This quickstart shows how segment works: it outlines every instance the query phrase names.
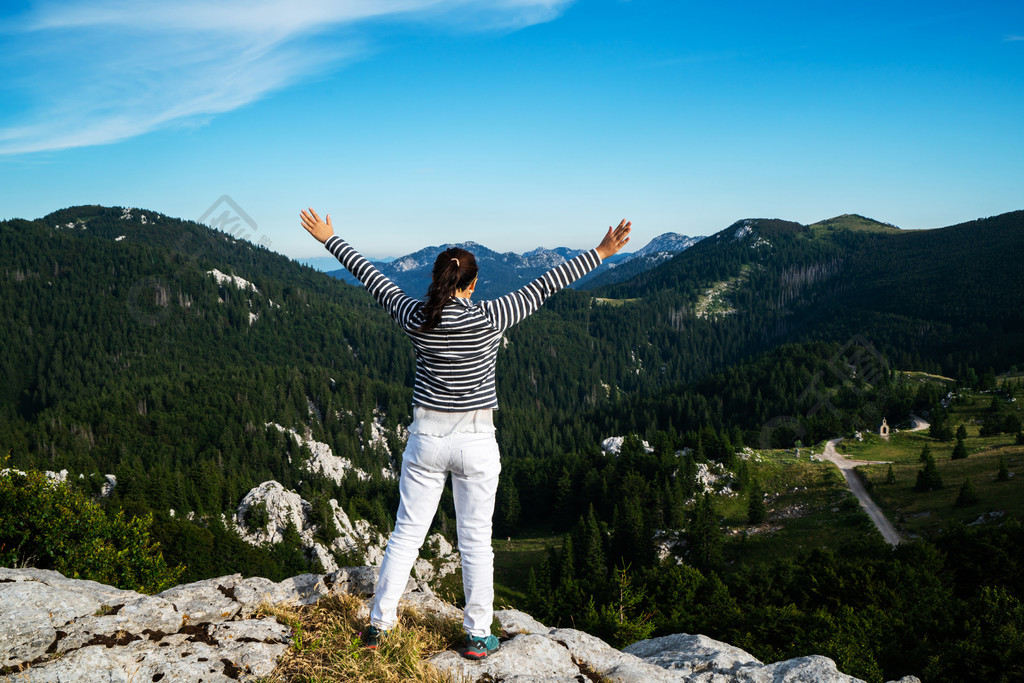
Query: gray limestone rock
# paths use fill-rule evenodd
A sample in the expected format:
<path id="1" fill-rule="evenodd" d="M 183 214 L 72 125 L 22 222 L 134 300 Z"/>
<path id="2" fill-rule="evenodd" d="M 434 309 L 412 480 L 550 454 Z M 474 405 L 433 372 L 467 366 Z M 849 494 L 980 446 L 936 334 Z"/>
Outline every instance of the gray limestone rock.
<path id="1" fill-rule="evenodd" d="M 379 572 L 379 566 L 366 566 L 364 567 L 346 567 L 327 575 L 324 580 L 331 586 L 331 590 L 347 594 L 366 597 L 373 595 Z"/>
<path id="2" fill-rule="evenodd" d="M 685 679 L 637 657 L 618 651 L 594 636 L 572 629 L 555 629 L 546 634 L 522 634 L 503 642 L 498 652 L 478 662 L 467 660 L 454 652 L 443 652 L 430 660 L 438 668 L 452 674 L 455 678 L 477 682 L 492 681 L 499 683 L 526 683 L 536 681 L 581 681 L 600 680 L 609 683 L 651 683 L 680 681 Z"/>
<path id="3" fill-rule="evenodd" d="M 451 651 L 440 653 L 430 660 L 439 670 L 450 672 L 456 680 L 480 681 L 493 681 L 497 683 L 532 683 L 536 681 L 578 681 L 581 673 L 579 668 L 573 661 L 568 649 L 546 636 L 528 634 L 517 636 L 503 643 L 499 652 L 479 661 L 468 660 Z"/>
<path id="4" fill-rule="evenodd" d="M 818 655 L 812 655 L 783 661 L 765 666 L 759 670 L 751 671 L 749 680 L 753 683 L 800 683 L 806 682 L 825 683 L 866 683 L 861 679 L 839 672 L 834 661 L 829 658 Z"/>
<path id="5" fill-rule="evenodd" d="M 105 606 L 121 605 L 143 596 L 133 591 L 124 591 L 91 581 L 70 580 L 56 572 L 47 570 L 0 568 L 0 631 L 0 667 L 12 666 L 24 661 L 31 661 L 46 654 L 48 649 L 57 643 L 59 630 L 65 629 L 77 619 L 104 611 Z"/>
<path id="6" fill-rule="evenodd" d="M 77 649 L 59 658 L 35 665 L 6 677 L 4 681 L 34 683 L 101 683 L 163 680 L 190 683 L 225 683 L 239 679 L 250 680 L 270 674 L 279 658 L 288 649 L 289 629 L 271 618 L 220 624 L 208 630 L 196 630 L 192 635 L 180 634 L 166 636 L 155 641 L 147 637 L 140 638 L 132 634 L 124 637 L 114 645 L 104 642 Z"/>
<path id="7" fill-rule="evenodd" d="M 294 587 L 321 584 L 320 577 L 295 577 L 287 587 L 264 580 L 243 580 L 237 575 L 179 586 L 153 597 L 88 581 L 69 579 L 46 569 L 0 569 L 0 663 L 9 673 L 1 681 L 71 682 L 160 680 L 191 681 L 227 681 L 268 675 L 288 647 L 290 629 L 271 618 L 234 621 L 245 604 L 250 615 L 264 599 L 263 594 L 293 596 L 300 592 Z"/>
<path id="8" fill-rule="evenodd" d="M 109 642 L 124 638 L 123 634 L 137 634 L 141 635 L 175 633 L 185 625 L 185 620 L 172 603 L 155 596 L 143 596 L 122 606 L 112 606 L 110 614 L 103 614 L 103 609 L 92 615 L 81 616 L 58 630 L 60 636 L 56 642 L 55 653 L 62 654 L 98 642 Z"/>
<path id="9" fill-rule="evenodd" d="M 624 648 L 623 652 L 633 654 L 676 674 L 677 680 L 698 683 L 864 683 L 859 679 L 839 672 L 833 660 L 819 655 L 796 658 L 766 665 L 739 648 L 699 635 L 676 634 L 659 638 L 640 641 Z"/>
<path id="10" fill-rule="evenodd" d="M 158 596 L 170 602 L 181 613 L 184 623 L 203 623 L 229 620 L 236 616 L 241 609 L 241 604 L 235 599 L 235 588 L 242 579 L 240 574 L 228 576 L 180 585 L 162 592 Z"/>
<path id="11" fill-rule="evenodd" d="M 545 626 L 531 616 L 518 610 L 510 609 L 503 610 L 495 610 L 494 615 L 497 619 L 503 631 L 510 636 L 521 634 L 547 634 L 552 630 Z"/>
<path id="12" fill-rule="evenodd" d="M 580 669 L 582 673 L 593 672 L 599 675 L 601 679 L 616 683 L 640 683 L 666 681 L 678 681 L 677 677 L 655 664 L 647 662 L 637 656 L 617 650 L 598 638 L 584 632 L 573 629 L 556 629 L 547 636 L 562 645 L 568 650 L 573 661 Z"/>
<path id="13" fill-rule="evenodd" d="M 444 618 L 456 620 L 461 622 L 463 618 L 463 611 L 448 603 L 431 593 L 417 591 L 413 592 L 406 592 L 400 603 L 403 608 L 412 608 L 421 614 L 434 615 Z"/>
<path id="14" fill-rule="evenodd" d="M 734 674 L 742 667 L 751 665 L 762 666 L 761 662 L 748 653 L 738 648 L 702 635 L 676 634 L 657 638 L 640 641 L 624 648 L 623 652 L 632 654 L 660 667 L 690 676 L 698 675 L 710 672 L 723 675 Z"/>

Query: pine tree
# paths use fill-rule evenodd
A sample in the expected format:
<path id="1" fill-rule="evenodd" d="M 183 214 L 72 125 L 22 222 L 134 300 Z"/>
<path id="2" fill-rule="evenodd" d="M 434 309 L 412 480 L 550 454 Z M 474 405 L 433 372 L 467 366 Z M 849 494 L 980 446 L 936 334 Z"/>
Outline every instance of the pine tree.
<path id="1" fill-rule="evenodd" d="M 896 483 L 896 479 L 893 466 L 889 463 L 886 479 L 886 483 L 891 485 Z"/>
<path id="2" fill-rule="evenodd" d="M 720 526 L 718 516 L 714 509 L 711 493 L 704 493 L 698 497 L 690 532 L 693 549 L 694 564 L 701 570 L 713 570 L 719 567 L 722 562 L 723 535 Z"/>
<path id="3" fill-rule="evenodd" d="M 575 531 L 578 562 L 578 577 L 594 591 L 604 580 L 607 570 L 604 542 L 604 535 L 601 524 L 597 519 L 595 511 L 591 504 L 587 516 L 581 516 Z"/>
<path id="4" fill-rule="evenodd" d="M 521 511 L 521 505 L 518 491 L 515 485 L 514 478 L 510 476 L 502 478 L 498 490 L 497 501 L 500 512 L 500 523 L 499 528 L 510 534 L 515 530 L 519 522 Z"/>
<path id="5" fill-rule="evenodd" d="M 643 566 L 648 562 L 653 554 L 653 546 L 650 535 L 644 522 L 643 505 L 642 501 L 635 498 L 626 498 L 621 502 L 621 507 L 617 506 L 613 521 L 613 550 L 612 557 L 618 562 Z"/>
<path id="6" fill-rule="evenodd" d="M 999 463 L 999 467 L 996 478 L 997 481 L 1008 481 L 1010 477 L 1010 474 L 1007 468 L 1004 457 L 1000 455 Z"/>
<path id="7" fill-rule="evenodd" d="M 581 612 L 584 606 L 584 596 L 583 589 L 577 577 L 575 566 L 575 553 L 571 535 L 566 534 L 563 539 L 563 546 L 559 558 L 559 581 L 555 593 L 554 604 L 558 606 L 561 618 Z"/>
<path id="8" fill-rule="evenodd" d="M 748 524 L 752 526 L 763 523 L 766 519 L 767 514 L 764 499 L 764 493 L 760 485 L 759 481 L 756 477 L 751 480 L 749 496 L 748 513 Z"/>
<path id="9" fill-rule="evenodd" d="M 929 455 L 928 456 L 923 469 L 918 472 L 915 490 L 923 492 L 939 489 L 943 487 L 942 479 L 933 456 Z"/>
<path id="10" fill-rule="evenodd" d="M 929 443 L 925 443 L 919 456 L 919 461 L 922 463 L 926 463 L 931 456 L 931 451 Z"/>
<path id="11" fill-rule="evenodd" d="M 551 620 L 553 616 L 553 591 L 550 556 L 553 551 L 549 546 L 536 568 L 531 567 L 529 571 L 526 594 L 530 612 L 540 618 Z"/>
<path id="12" fill-rule="evenodd" d="M 972 505 L 978 502 L 979 498 L 977 494 L 970 478 L 966 478 L 959 491 L 955 505 L 959 507 Z"/>
<path id="13" fill-rule="evenodd" d="M 958 427 L 955 433 L 955 437 L 959 440 L 963 440 L 967 438 L 967 431 L 965 425 L 961 423 Z M 993 403 L 996 401 L 993 399 Z"/>
<path id="14" fill-rule="evenodd" d="M 952 452 L 951 459 L 955 460 L 958 459 L 964 459 L 968 457 L 968 453 L 963 439 L 958 436 L 956 442 L 956 444 Z"/>
<path id="15" fill-rule="evenodd" d="M 572 478 L 567 468 L 563 467 L 556 486 L 556 493 L 555 510 L 562 518 L 563 522 L 567 522 L 566 518 L 572 513 L 573 509 L 575 496 Z"/>
<path id="16" fill-rule="evenodd" d="M 683 493 L 686 497 L 693 496 L 697 489 L 697 479 L 698 469 L 695 455 L 692 453 L 684 456 L 684 461 L 682 469 L 679 476 L 681 476 L 681 485 Z"/>
<path id="17" fill-rule="evenodd" d="M 646 599 L 644 587 L 635 588 L 629 573 L 629 565 L 614 569 L 614 580 L 617 585 L 616 596 L 611 604 L 605 605 L 600 612 L 606 630 L 611 632 L 613 645 L 620 648 L 650 637 L 656 627 L 653 621 L 654 613 L 644 611 L 642 606 Z"/>

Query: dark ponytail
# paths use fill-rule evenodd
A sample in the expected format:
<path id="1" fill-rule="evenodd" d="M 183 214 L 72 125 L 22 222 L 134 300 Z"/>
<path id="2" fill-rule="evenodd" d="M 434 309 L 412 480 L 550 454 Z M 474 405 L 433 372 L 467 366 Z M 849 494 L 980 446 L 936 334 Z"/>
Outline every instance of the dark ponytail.
<path id="1" fill-rule="evenodd" d="M 440 322 L 443 308 L 454 298 L 456 292 L 469 286 L 477 278 L 478 269 L 475 259 L 471 253 L 461 248 L 453 247 L 441 252 L 435 261 L 432 273 L 432 282 L 427 293 L 427 301 L 424 307 L 425 321 L 417 330 L 425 331 L 435 329 Z"/>

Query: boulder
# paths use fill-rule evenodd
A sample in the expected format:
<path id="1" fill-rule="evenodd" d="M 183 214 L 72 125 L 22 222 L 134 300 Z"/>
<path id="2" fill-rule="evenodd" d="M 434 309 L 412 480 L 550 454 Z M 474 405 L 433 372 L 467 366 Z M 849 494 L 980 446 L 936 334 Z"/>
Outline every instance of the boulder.
<path id="1" fill-rule="evenodd" d="M 506 609 L 504 610 L 495 610 L 494 615 L 503 631 L 510 636 L 520 634 L 546 634 L 552 630 L 545 626 L 531 616 L 523 612 L 512 609 Z"/>
<path id="2" fill-rule="evenodd" d="M 658 638 L 639 641 L 623 649 L 623 652 L 630 653 L 658 666 L 691 677 L 685 680 L 705 680 L 693 677 L 709 672 L 717 676 L 736 675 L 740 668 L 752 666 L 763 666 L 761 662 L 748 653 L 731 645 L 701 635 L 676 634 Z"/>

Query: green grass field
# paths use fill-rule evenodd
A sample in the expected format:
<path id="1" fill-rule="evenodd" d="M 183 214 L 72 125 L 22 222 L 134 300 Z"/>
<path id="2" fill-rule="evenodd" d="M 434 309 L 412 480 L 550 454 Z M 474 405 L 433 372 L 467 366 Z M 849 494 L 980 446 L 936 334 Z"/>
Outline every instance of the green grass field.
<path id="1" fill-rule="evenodd" d="M 965 443 L 969 456 L 961 461 L 950 459 L 956 441 L 940 442 L 930 437 L 927 432 L 895 432 L 888 441 L 874 434 L 865 434 L 862 441 L 846 439 L 836 449 L 851 458 L 891 462 L 896 481 L 892 484 L 886 484 L 889 464 L 871 465 L 859 468 L 873 484 L 872 496 L 903 534 L 909 537 L 934 535 L 950 523 L 970 523 L 983 514 L 994 512 L 1018 519 L 1024 518 L 1024 446 L 1017 445 L 1013 434 L 980 437 L 980 424 L 993 398 L 989 394 L 975 393 L 952 405 L 950 411 L 950 424 L 955 428 L 963 424 L 967 433 Z M 920 492 L 913 489 L 921 466 L 920 455 L 925 443 L 929 445 L 944 484 L 941 490 Z M 969 477 L 979 497 L 977 504 L 961 507 L 955 505 L 961 485 Z M 995 481 L 1001 457 L 1014 476 L 1007 481 Z"/>
<path id="2" fill-rule="evenodd" d="M 642 299 L 638 298 L 617 299 L 596 297 L 594 301 L 599 304 L 614 306 L 621 306 L 625 304 L 639 301 Z"/>
<path id="3" fill-rule="evenodd" d="M 753 529 L 746 524 L 749 499 L 747 495 L 719 499 L 719 510 L 725 517 L 730 541 L 726 547 L 726 559 L 731 562 L 770 563 L 789 557 L 802 550 L 818 547 L 836 547 L 860 539 L 866 534 L 878 534 L 848 489 L 840 471 L 829 463 L 811 460 L 810 452 L 820 454 L 822 447 L 812 449 L 802 448 L 798 458 L 793 451 L 778 450 L 760 451 L 749 463 L 751 474 L 757 477 L 767 495 L 768 522 Z"/>
<path id="4" fill-rule="evenodd" d="M 495 603 L 499 608 L 508 607 L 521 608 L 524 603 L 525 593 L 530 569 L 538 567 L 549 545 L 560 551 L 564 534 L 541 533 L 512 538 L 494 538 L 492 542 L 495 558 L 494 562 L 495 572 Z"/>

